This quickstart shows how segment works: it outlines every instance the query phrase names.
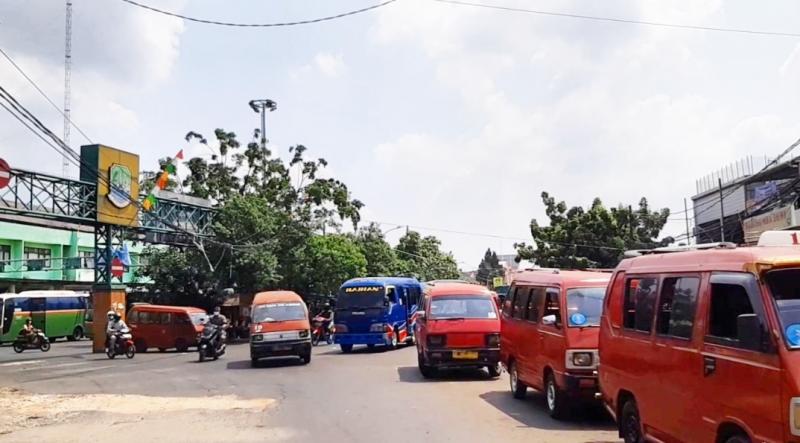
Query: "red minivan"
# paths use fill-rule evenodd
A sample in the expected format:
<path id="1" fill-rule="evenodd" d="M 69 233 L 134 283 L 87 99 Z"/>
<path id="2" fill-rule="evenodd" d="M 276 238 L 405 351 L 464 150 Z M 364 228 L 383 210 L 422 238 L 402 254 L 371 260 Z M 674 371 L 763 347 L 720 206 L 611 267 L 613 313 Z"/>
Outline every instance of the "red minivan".
<path id="1" fill-rule="evenodd" d="M 207 316 L 204 310 L 198 308 L 137 303 L 130 310 L 127 316 L 127 323 L 131 329 L 137 352 L 145 352 L 150 348 L 156 348 L 162 352 L 173 347 L 180 352 L 185 352 L 190 346 L 197 346 L 197 336 L 202 330 L 202 322 Z"/>
<path id="2" fill-rule="evenodd" d="M 500 376 L 499 357 L 499 344 L 500 322 L 495 297 L 492 292 L 482 286 L 461 282 L 434 282 L 426 284 L 415 328 L 419 370 L 425 378 L 435 377 L 439 369 L 460 368 L 487 368 L 491 377 Z"/>
<path id="3" fill-rule="evenodd" d="M 511 390 L 514 398 L 523 399 L 528 387 L 545 392 L 548 410 L 551 416 L 559 419 L 568 416 L 571 405 L 594 400 L 598 390 L 597 384 L 598 344 L 599 325 L 603 302 L 610 274 L 590 271 L 562 271 L 555 269 L 541 269 L 520 272 L 516 275 L 504 302 L 501 324 L 501 360 L 509 373 Z"/>
<path id="4" fill-rule="evenodd" d="M 617 267 L 607 295 L 601 324 L 599 373 L 603 401 L 619 425 L 620 435 L 628 443 L 648 441 L 737 443 L 762 442 L 800 442 L 800 248 L 797 231 L 764 232 L 757 247 L 738 247 L 727 243 L 637 252 L 642 255 L 624 260 Z"/>

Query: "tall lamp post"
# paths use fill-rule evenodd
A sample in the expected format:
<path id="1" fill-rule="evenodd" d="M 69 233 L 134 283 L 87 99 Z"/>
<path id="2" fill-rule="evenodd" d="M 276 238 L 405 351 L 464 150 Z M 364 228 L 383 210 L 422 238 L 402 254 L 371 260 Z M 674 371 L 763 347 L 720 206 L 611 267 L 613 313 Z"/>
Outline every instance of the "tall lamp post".
<path id="1" fill-rule="evenodd" d="M 265 116 L 267 109 L 271 112 L 277 110 L 277 104 L 275 101 L 268 99 L 257 99 L 249 101 L 249 105 L 254 112 L 261 114 L 261 147 L 265 149 L 267 141 L 265 131 Z"/>

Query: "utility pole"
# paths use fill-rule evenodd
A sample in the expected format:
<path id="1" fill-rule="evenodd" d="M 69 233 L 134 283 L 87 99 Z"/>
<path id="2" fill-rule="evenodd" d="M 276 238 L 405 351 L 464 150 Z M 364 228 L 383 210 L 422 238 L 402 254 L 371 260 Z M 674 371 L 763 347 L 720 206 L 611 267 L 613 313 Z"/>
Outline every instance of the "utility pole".
<path id="1" fill-rule="evenodd" d="M 277 110 L 277 104 L 275 101 L 268 99 L 257 99 L 249 101 L 249 105 L 254 112 L 260 113 L 261 121 L 261 137 L 260 141 L 262 149 L 266 148 L 267 139 L 266 138 L 266 129 L 265 122 L 266 124 L 266 119 L 265 115 L 267 110 L 271 112 Z"/>
<path id="2" fill-rule="evenodd" d="M 684 210 L 685 217 L 686 229 L 687 241 L 687 245 L 691 245 L 691 236 L 689 226 L 688 207 L 686 198 L 684 198 L 684 204 L 685 212 Z"/>
<path id="3" fill-rule="evenodd" d="M 70 128 L 71 122 L 70 118 L 71 106 L 71 49 L 72 27 L 72 0 L 66 0 L 65 37 L 65 58 L 64 71 L 65 75 L 64 80 L 64 110 L 63 133 L 63 140 L 66 146 L 70 147 Z M 62 161 L 62 173 L 65 178 L 69 178 L 69 160 L 65 154 Z"/>
<path id="4" fill-rule="evenodd" d="M 722 179 L 718 178 L 719 191 L 720 205 L 720 228 L 721 242 L 725 242 L 724 221 L 724 205 L 723 198 L 724 200 L 722 184 Z"/>

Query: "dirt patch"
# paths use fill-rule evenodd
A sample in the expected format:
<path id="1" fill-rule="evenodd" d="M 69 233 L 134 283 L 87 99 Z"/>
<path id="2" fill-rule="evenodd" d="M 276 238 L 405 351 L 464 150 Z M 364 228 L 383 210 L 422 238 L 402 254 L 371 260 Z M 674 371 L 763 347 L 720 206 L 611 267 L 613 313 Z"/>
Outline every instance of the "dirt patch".
<path id="1" fill-rule="evenodd" d="M 100 412 L 104 414 L 134 415 L 139 416 L 138 420 L 144 420 L 149 415 L 157 415 L 162 417 L 166 414 L 200 410 L 208 412 L 244 410 L 261 413 L 275 403 L 274 399 L 243 399 L 233 396 L 185 397 L 157 397 L 137 395 L 94 394 L 78 395 L 53 395 L 28 393 L 12 388 L 0 388 L 0 410 L 5 411 L 0 416 L 0 434 L 6 434 L 22 429 L 64 423 L 84 413 Z"/>

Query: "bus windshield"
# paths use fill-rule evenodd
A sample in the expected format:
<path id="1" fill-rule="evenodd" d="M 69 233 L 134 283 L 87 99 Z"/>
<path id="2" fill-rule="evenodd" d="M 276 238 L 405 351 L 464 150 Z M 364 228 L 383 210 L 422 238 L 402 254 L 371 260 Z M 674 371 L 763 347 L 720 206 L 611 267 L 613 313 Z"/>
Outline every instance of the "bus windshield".
<path id="1" fill-rule="evenodd" d="M 800 349 L 800 269 L 795 268 L 772 271 L 766 274 L 766 279 L 777 310 L 783 332 L 788 346 L 793 349 Z"/>
<path id="2" fill-rule="evenodd" d="M 252 314 L 252 321 L 256 323 L 269 322 L 279 322 L 297 320 L 302 320 L 306 318 L 306 313 L 302 303 L 298 302 L 287 302 L 285 303 L 274 303 L 258 305 L 254 307 Z"/>
<path id="3" fill-rule="evenodd" d="M 384 308 L 385 304 L 386 290 L 384 286 L 361 286 L 357 287 L 347 287 L 340 289 L 336 304 L 336 309 L 361 309 Z"/>
<path id="4" fill-rule="evenodd" d="M 590 288 L 576 288 L 567 290 L 567 314 L 569 327 L 576 327 L 599 326 L 603 307 L 603 302 L 606 291 L 606 287 L 592 287 Z"/>

